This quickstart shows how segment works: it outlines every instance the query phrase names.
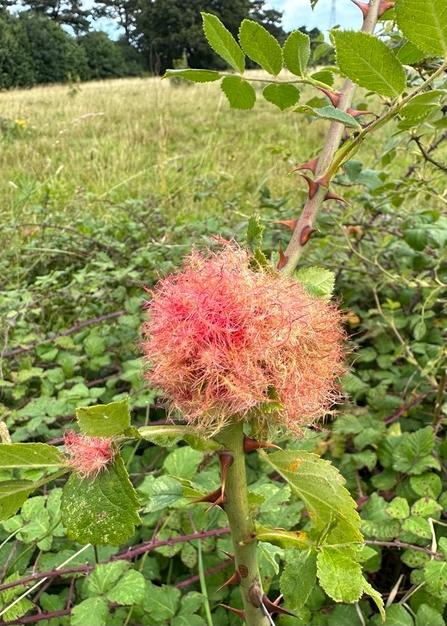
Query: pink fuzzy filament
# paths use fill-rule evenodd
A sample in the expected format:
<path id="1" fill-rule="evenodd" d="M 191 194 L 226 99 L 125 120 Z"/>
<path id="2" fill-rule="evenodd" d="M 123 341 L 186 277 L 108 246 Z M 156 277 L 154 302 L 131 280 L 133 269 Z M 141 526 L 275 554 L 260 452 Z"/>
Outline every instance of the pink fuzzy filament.
<path id="1" fill-rule="evenodd" d="M 251 421 L 254 417 L 263 426 L 282 426 L 295 433 L 300 433 L 303 426 L 325 415 L 338 396 L 337 378 L 342 374 L 344 332 L 341 325 L 342 315 L 334 304 L 308 294 L 299 282 L 271 271 L 255 271 L 249 266 L 249 253 L 237 247 L 227 246 L 217 254 L 193 252 L 185 261 L 181 270 L 159 281 L 147 306 L 148 318 L 142 328 L 143 338 L 142 347 L 148 366 L 145 376 L 153 386 L 160 388 L 173 410 L 178 410 L 187 421 L 204 428 L 219 429 L 232 419 Z"/>
<path id="2" fill-rule="evenodd" d="M 65 451 L 68 456 L 66 464 L 84 478 L 88 477 L 95 478 L 109 465 L 113 462 L 115 455 L 115 448 L 111 439 L 107 438 L 90 437 L 70 431 L 64 434 Z"/>

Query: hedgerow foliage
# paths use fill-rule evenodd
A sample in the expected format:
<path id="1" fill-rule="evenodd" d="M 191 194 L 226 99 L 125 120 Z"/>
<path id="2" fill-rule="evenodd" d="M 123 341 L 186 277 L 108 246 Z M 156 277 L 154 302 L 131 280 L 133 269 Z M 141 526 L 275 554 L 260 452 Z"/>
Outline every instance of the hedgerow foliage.
<path id="1" fill-rule="evenodd" d="M 21 624 L 23 615 L 41 610 L 51 626 L 107 624 L 190 625 L 241 623 L 238 616 L 223 609 L 221 603 L 240 606 L 240 598 L 232 587 L 219 588 L 233 570 L 227 518 L 221 508 L 188 503 L 219 487 L 220 477 L 214 442 L 201 440 L 194 431 L 169 430 L 157 390 L 143 384 L 138 343 L 143 318 L 141 280 L 151 289 L 159 277 L 177 268 L 192 238 L 199 241 L 205 230 L 200 222 L 175 231 L 167 226 L 162 207 L 134 201 L 113 208 L 110 218 L 87 216 L 62 224 L 42 206 L 32 206 L 34 224 L 19 255 L 11 246 L 0 259 L 4 288 L 0 300 L 3 319 L 1 425 L 4 444 L 0 456 L 1 567 L 4 575 L 0 588 L 5 623 Z M 366 578 L 386 601 L 386 624 L 441 626 L 445 622 L 447 598 L 447 504 L 445 427 L 447 236 L 442 149 L 446 134 L 443 108 L 445 82 L 442 76 L 390 123 L 390 139 L 386 144 L 374 143 L 374 160 L 365 165 L 362 150 L 350 158 L 334 178 L 334 186 L 349 204 L 331 203 L 330 211 L 322 213 L 306 252 L 306 267 L 318 266 L 336 272 L 335 292 L 344 310 L 352 349 L 351 366 L 342 386 L 350 400 L 318 430 L 309 429 L 303 438 L 280 441 L 302 465 L 315 485 L 323 464 L 312 452 L 333 463 L 327 475 L 335 486 L 341 473 L 360 513 L 365 544 L 357 555 Z M 247 456 L 251 508 L 258 522 L 259 556 L 264 591 L 273 599 L 280 591 L 298 618 L 283 614 L 276 622 L 283 625 L 381 624 L 381 616 L 369 598 L 351 593 L 359 585 L 350 560 L 339 554 L 331 568 L 324 540 L 343 523 L 327 524 L 317 541 L 326 553 L 316 570 L 312 544 L 305 543 L 311 523 L 312 498 L 305 494 L 308 480 L 289 479 L 276 453 Z M 121 460 L 90 484 L 73 474 L 62 490 L 59 445 L 76 412 L 79 427 L 89 437 L 122 435 Z M 397 49 L 397 58 L 406 63 L 403 91 L 416 88 L 440 66 L 435 49 L 428 60 L 385 21 L 389 45 Z M 290 204 L 261 190 L 258 207 L 265 225 L 263 253 L 278 261 L 278 240 L 284 227 L 272 222 L 288 222 L 293 212 Z M 304 106 L 309 123 L 316 117 L 336 118 L 333 105 L 321 96 Z M 220 234 L 230 239 L 241 215 L 221 217 Z M 45 578 L 44 587 L 13 604 L 26 588 Z M 390 103 L 368 98 L 368 107 L 380 114 Z M 102 510 L 115 518 L 108 527 L 94 524 Z M 33 448 L 9 448 L 7 429 L 13 443 L 34 442 Z M 406 37 L 424 47 L 424 40 L 407 27 Z M 116 512 L 114 498 L 127 501 L 126 514 Z M 285 93 L 270 96 L 265 98 L 283 106 Z M 19 223 L 4 226 L 12 240 Z M 129 407 L 138 432 L 128 427 Z M 440 1 L 429 3 L 443 15 Z M 223 88 L 233 105 L 231 89 Z"/>

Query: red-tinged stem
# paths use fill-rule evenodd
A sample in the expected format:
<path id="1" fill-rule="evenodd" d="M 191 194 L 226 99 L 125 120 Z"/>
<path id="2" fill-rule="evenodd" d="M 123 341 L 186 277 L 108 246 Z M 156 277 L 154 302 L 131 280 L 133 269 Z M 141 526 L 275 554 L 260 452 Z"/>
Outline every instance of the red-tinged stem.
<path id="1" fill-rule="evenodd" d="M 286 262 L 282 269 L 284 273 L 292 275 L 302 254 L 304 246 L 307 242 L 307 238 L 303 240 L 302 233 L 314 226 L 319 211 L 326 195 L 327 189 L 322 184 L 315 194 L 306 201 L 301 215 L 297 221 L 289 244 L 285 252 Z M 341 141 L 345 128 L 343 124 L 334 122 L 330 126 L 326 136 L 323 149 L 317 163 L 315 179 L 317 180 L 330 166 Z M 370 6 L 363 23 L 362 31 L 373 34 L 377 22 L 380 6 L 380 0 L 370 0 Z M 340 110 L 345 111 L 351 106 L 356 87 L 348 78 L 344 83 L 341 92 L 341 97 L 338 106 Z"/>

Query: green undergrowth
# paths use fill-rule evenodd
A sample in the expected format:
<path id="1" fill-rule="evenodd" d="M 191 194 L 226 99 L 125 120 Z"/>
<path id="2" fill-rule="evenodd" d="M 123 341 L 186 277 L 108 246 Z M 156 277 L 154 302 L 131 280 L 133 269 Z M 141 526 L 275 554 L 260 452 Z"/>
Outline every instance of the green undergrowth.
<path id="1" fill-rule="evenodd" d="M 387 145 L 351 161 L 337 179 L 336 189 L 350 204 L 331 203 L 319 221 L 319 231 L 311 239 L 304 265 L 318 265 L 337 271 L 336 294 L 346 312 L 346 327 L 352 348 L 349 371 L 344 381 L 347 403 L 318 430 L 309 430 L 304 439 L 288 442 L 289 447 L 318 453 L 338 466 L 359 507 L 366 544 L 361 555 L 366 576 L 388 603 L 386 625 L 439 626 L 445 623 L 447 598 L 447 499 L 445 425 L 447 230 L 442 170 L 429 163 L 412 170 L 414 143 L 401 143 L 397 134 Z M 11 190 L 12 205 L 3 208 L 0 266 L 1 379 L 0 414 L 15 441 L 61 443 L 62 432 L 73 427 L 75 407 L 118 401 L 129 395 L 134 425 L 162 422 L 167 418 L 157 393 L 142 382 L 138 331 L 145 314 L 142 306 L 158 276 L 174 270 L 192 245 L 216 247 L 212 234 L 242 240 L 249 212 L 259 212 L 265 225 L 266 254 L 273 255 L 287 240 L 286 228 L 273 222 L 294 217 L 301 198 L 267 178 L 231 180 L 216 167 L 197 173 L 176 165 L 191 204 L 176 212 L 176 195 L 158 188 L 139 199 L 79 193 L 77 199 L 56 182 L 26 196 L 26 186 Z M 123 457 L 140 498 L 142 523 L 127 547 L 86 549 L 66 538 L 60 519 L 60 478 L 51 492 L 39 491 L 0 529 L 0 606 L 6 607 L 26 589 L 22 585 L 3 590 L 1 586 L 43 571 L 51 575 L 41 594 L 35 591 L 2 616 L 6 623 L 14 623 L 35 604 L 53 616 L 46 626 L 117 625 L 225 626 L 241 623 L 219 603 L 241 606 L 233 587 L 218 588 L 232 574 L 232 564 L 225 552 L 231 550 L 225 515 L 217 506 L 207 512 L 205 504 L 189 506 L 176 475 L 197 495 L 217 489 L 220 469 L 215 455 L 178 444 L 159 447 L 142 440 L 134 447 L 123 447 Z M 260 560 L 264 588 L 273 600 L 281 591 L 299 619 L 281 615 L 277 625 L 376 626 L 381 622 L 370 600 L 338 606 L 317 586 L 305 579 L 279 589 L 278 576 L 286 547 L 262 542 Z M 310 522 L 301 502 L 258 455 L 247 456 L 252 505 L 261 524 L 305 531 Z M 283 169 L 290 156 L 281 138 L 269 156 Z M 221 151 L 236 155 L 235 133 L 227 135 Z M 54 569 L 69 559 L 70 574 L 55 578 Z M 15 477 L 38 480 L 40 470 L 25 470 Z M 427 145 L 443 130 L 427 129 Z M 191 124 L 184 132 L 185 140 L 196 132 Z"/>

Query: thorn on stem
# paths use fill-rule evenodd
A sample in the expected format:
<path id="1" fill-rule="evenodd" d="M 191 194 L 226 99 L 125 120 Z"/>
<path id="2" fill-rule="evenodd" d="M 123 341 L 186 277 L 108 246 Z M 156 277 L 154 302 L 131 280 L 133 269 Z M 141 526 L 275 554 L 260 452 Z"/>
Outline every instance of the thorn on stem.
<path id="1" fill-rule="evenodd" d="M 278 606 L 279 601 L 283 598 L 280 595 L 274 602 L 270 601 L 268 597 L 264 594 L 262 598 L 262 603 L 267 611 L 271 614 L 275 614 L 273 613 L 288 615 L 294 617 L 298 617 L 297 615 L 288 610 Z"/>
<path id="2" fill-rule="evenodd" d="M 288 259 L 285 255 L 282 248 L 282 246 L 280 243 L 279 256 L 279 260 L 277 265 L 277 269 L 280 270 L 284 268 L 287 263 Z"/>
<path id="3" fill-rule="evenodd" d="M 318 89 L 324 93 L 329 99 L 331 102 L 332 106 L 337 107 L 338 107 L 339 101 L 340 103 L 341 93 L 339 92 L 332 92 L 329 90 L 322 87 L 318 87 Z"/>
<path id="4" fill-rule="evenodd" d="M 313 173 L 315 174 L 317 162 L 318 162 L 318 157 L 316 158 L 308 161 L 298 166 L 291 170 L 291 172 L 293 172 L 301 170 L 309 170 Z"/>
<path id="5" fill-rule="evenodd" d="M 295 227 L 298 220 L 277 220 L 272 223 L 274 223 L 281 224 L 286 226 L 292 230 L 293 231 Z"/>
<path id="6" fill-rule="evenodd" d="M 312 199 L 319 189 L 320 183 L 313 180 L 306 175 L 302 174 L 301 173 L 301 177 L 305 179 L 308 185 L 309 191 L 309 198 Z"/>
<path id="7" fill-rule="evenodd" d="M 243 444 L 243 449 L 244 453 L 246 453 L 259 449 L 272 448 L 276 449 L 281 450 L 281 448 L 275 444 L 268 442 L 261 442 L 254 439 L 248 437 L 244 435 Z"/>
<path id="8" fill-rule="evenodd" d="M 241 609 L 237 609 L 228 605 L 224 604 L 220 604 L 220 605 L 230 611 L 231 611 L 237 615 L 243 620 L 245 621 L 245 611 Z"/>
<path id="9" fill-rule="evenodd" d="M 300 245 L 303 246 L 307 244 L 311 236 L 314 232 L 317 232 L 317 229 L 313 228 L 309 226 L 305 226 L 302 231 L 300 235 Z"/>
<path id="10" fill-rule="evenodd" d="M 324 201 L 329 200 L 335 200 L 340 202 L 344 204 L 349 204 L 344 198 L 332 192 L 328 191 L 325 196 L 324 199 Z"/>
<path id="11" fill-rule="evenodd" d="M 241 579 L 241 577 L 238 571 L 236 569 L 232 576 L 217 589 L 216 592 L 220 591 L 221 589 L 232 584 L 239 584 Z"/>

